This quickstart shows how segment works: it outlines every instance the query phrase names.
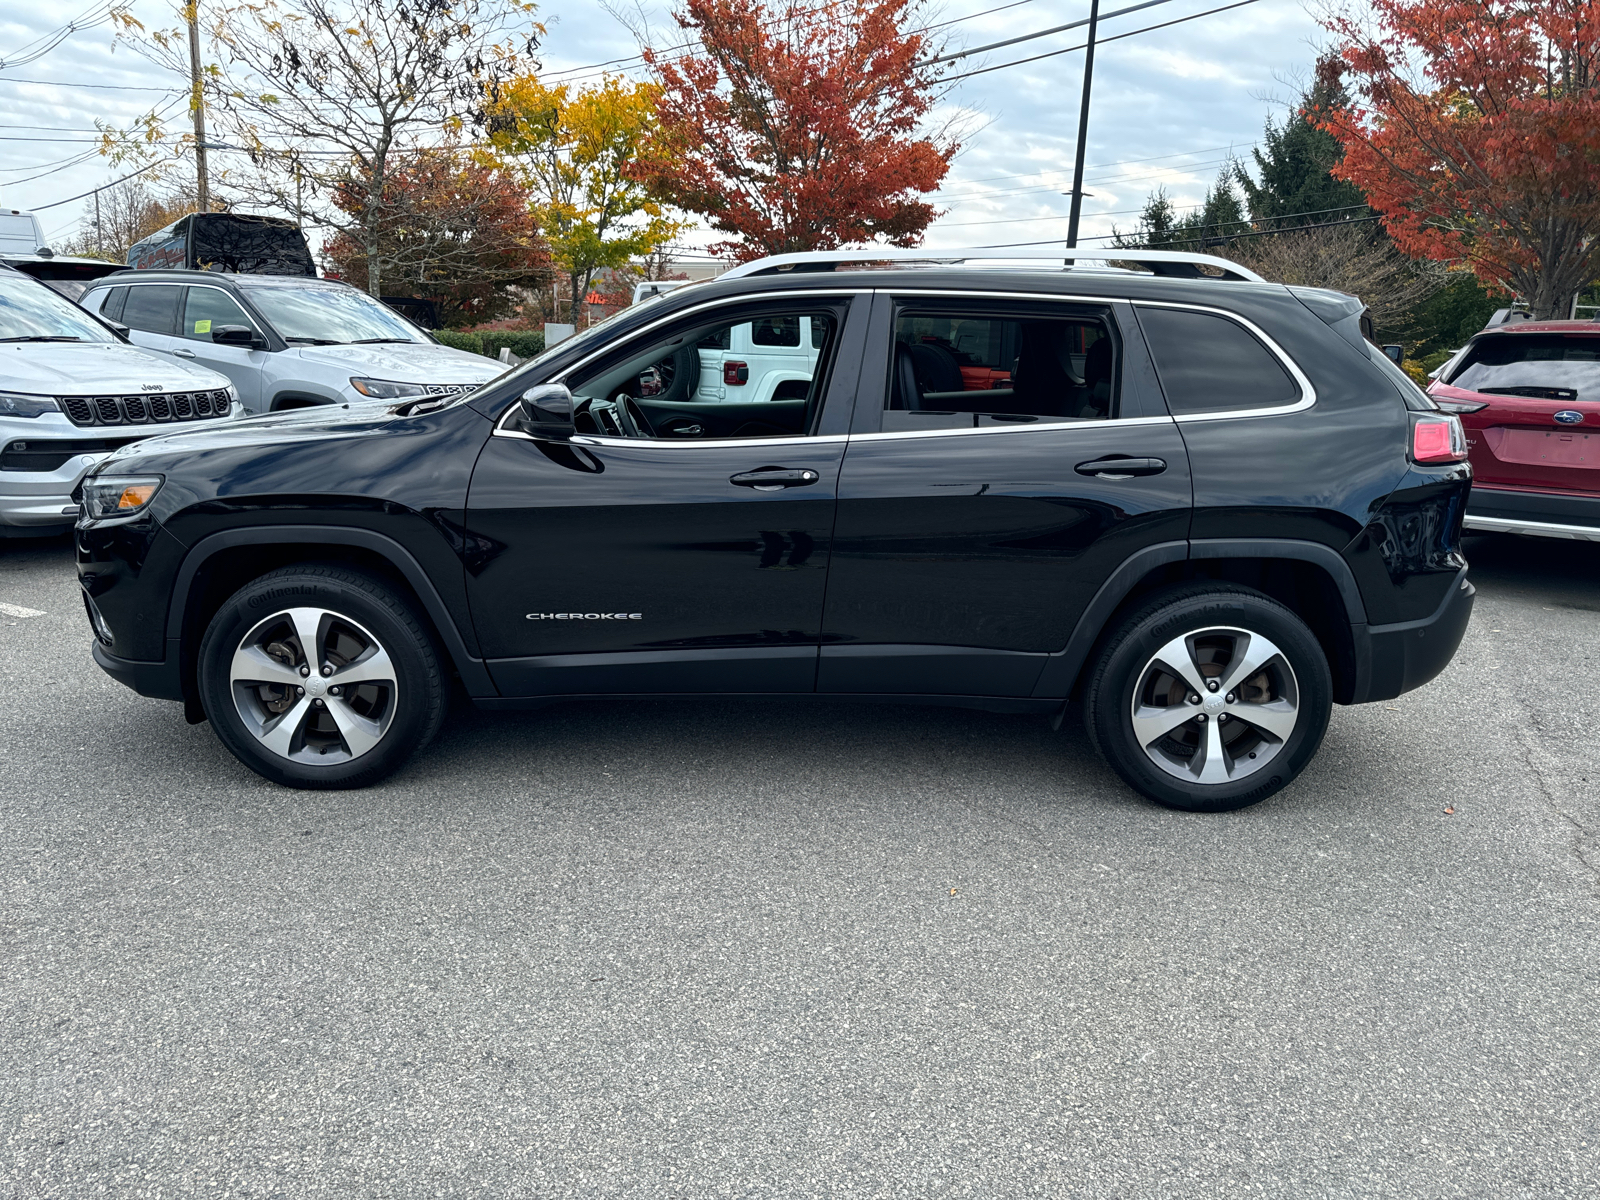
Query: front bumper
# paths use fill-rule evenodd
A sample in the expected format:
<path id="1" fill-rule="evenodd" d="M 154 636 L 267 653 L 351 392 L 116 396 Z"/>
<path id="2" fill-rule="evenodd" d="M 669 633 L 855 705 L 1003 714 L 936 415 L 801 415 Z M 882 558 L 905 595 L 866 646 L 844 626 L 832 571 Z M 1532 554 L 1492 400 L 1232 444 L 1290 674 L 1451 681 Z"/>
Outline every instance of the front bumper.
<path id="1" fill-rule="evenodd" d="M 73 494 L 88 471 L 108 456 L 109 452 L 75 455 L 55 470 L 47 472 L 0 470 L 0 537 L 35 536 L 65 531 L 76 521 L 80 508 Z"/>
<path id="2" fill-rule="evenodd" d="M 1467 531 L 1516 533 L 1564 539 L 1600 542 L 1600 495 L 1588 496 L 1510 489 L 1475 483 L 1470 496 L 1463 526 Z"/>
<path id="3" fill-rule="evenodd" d="M 98 640 L 91 645 L 94 661 L 114 679 L 141 695 L 152 698 L 180 701 L 185 699 L 180 675 L 176 663 L 176 655 L 169 655 L 169 661 L 151 662 L 137 661 L 119 658 L 108 652 Z"/>
<path id="4" fill-rule="evenodd" d="M 1462 641 L 1474 607 L 1475 591 L 1464 568 L 1434 614 L 1420 620 L 1384 625 L 1353 627 L 1359 676 L 1364 677 L 1365 687 L 1352 699 L 1353 703 L 1387 700 L 1427 684 L 1446 668 Z"/>

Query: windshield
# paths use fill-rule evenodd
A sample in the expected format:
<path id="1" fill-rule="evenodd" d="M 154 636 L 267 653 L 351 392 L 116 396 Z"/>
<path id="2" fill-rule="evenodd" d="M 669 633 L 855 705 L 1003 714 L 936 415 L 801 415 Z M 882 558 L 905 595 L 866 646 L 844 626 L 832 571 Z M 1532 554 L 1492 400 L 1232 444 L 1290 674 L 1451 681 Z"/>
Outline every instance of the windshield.
<path id="1" fill-rule="evenodd" d="M 286 341 L 316 344 L 341 344 L 365 341 L 397 341 L 422 343 L 427 340 L 418 328 L 371 296 L 349 287 L 329 285 L 325 286 L 291 286 L 247 287 L 248 296 Z"/>
<path id="2" fill-rule="evenodd" d="M 1556 400 L 1600 399 L 1600 335 L 1506 334 L 1483 337 L 1466 351 L 1447 383 L 1453 387 L 1484 393 L 1519 395 Z"/>
<path id="3" fill-rule="evenodd" d="M 112 342 L 116 339 L 108 329 L 69 301 L 39 282 L 16 272 L 0 270 L 0 341 L 38 339 L 42 338 L 91 342 Z"/>

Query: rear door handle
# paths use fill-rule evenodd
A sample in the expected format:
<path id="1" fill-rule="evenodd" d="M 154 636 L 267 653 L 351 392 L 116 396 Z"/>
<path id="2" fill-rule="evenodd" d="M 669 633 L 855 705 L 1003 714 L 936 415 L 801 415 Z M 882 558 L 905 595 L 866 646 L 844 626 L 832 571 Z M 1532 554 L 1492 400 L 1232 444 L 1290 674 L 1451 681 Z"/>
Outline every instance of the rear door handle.
<path id="1" fill-rule="evenodd" d="M 175 349 L 171 352 L 177 357 L 192 359 L 196 358 L 195 352 L 187 349 Z"/>
<path id="2" fill-rule="evenodd" d="M 1165 472 L 1167 465 L 1163 459 L 1149 457 L 1111 456 L 1078 464 L 1075 469 L 1079 474 L 1111 479 L 1156 475 Z"/>
<path id="3" fill-rule="evenodd" d="M 818 471 L 807 469 L 792 469 L 777 467 L 766 467 L 730 476 L 730 483 L 763 491 L 775 491 L 790 487 L 807 486 L 818 482 L 820 477 Z"/>

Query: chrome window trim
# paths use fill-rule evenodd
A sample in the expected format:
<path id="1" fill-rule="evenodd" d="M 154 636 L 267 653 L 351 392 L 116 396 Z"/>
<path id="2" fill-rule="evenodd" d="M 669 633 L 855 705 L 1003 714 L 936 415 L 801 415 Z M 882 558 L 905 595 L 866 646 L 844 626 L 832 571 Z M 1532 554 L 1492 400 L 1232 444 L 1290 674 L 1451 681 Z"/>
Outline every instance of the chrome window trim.
<path id="1" fill-rule="evenodd" d="M 1170 425 L 1175 423 L 1171 416 L 1092 419 L 1086 418 L 1069 418 L 1043 423 L 1020 423 L 1015 425 L 947 428 L 941 429 L 857 433 L 850 435 L 852 441 L 871 441 L 913 439 L 969 435 L 1015 434 L 1051 430 L 1068 430 L 1081 428 L 1122 427 L 1149 425 Z"/>
<path id="2" fill-rule="evenodd" d="M 587 434 L 575 434 L 558 444 L 593 447 L 629 449 L 664 448 L 671 450 L 722 447 L 763 447 L 840 444 L 850 441 L 849 435 L 803 436 L 785 437 L 686 439 L 634 438 Z M 533 441 L 550 440 L 537 438 L 523 431 L 496 426 L 491 436 Z"/>
<path id="3" fill-rule="evenodd" d="M 758 300 L 813 296 L 876 295 L 1040 301 L 1110 306 L 1116 303 L 1203 312 L 1236 322 L 1258 339 L 1288 372 L 1303 394 L 1296 403 L 1265 408 L 1223 410 L 1212 413 L 1125 418 L 1079 419 L 1001 426 L 900 431 L 884 431 L 815 437 L 685 440 L 650 438 L 613 438 L 596 435 L 574 435 L 572 443 L 605 447 L 671 446 L 680 447 L 729 445 L 774 446 L 850 441 L 872 441 L 1021 433 L 1062 428 L 1175 424 L 1288 415 L 1310 409 L 1316 404 L 1316 388 L 1290 355 L 1275 340 L 1251 320 L 1229 310 L 1196 303 L 1136 299 L 1126 296 L 1094 296 L 1073 294 L 943 288 L 877 288 L 844 287 L 766 293 L 745 298 L 717 298 L 662 318 L 635 331 L 641 335 L 677 319 L 706 309 Z M 496 422 L 491 435 L 536 440 L 530 435 L 504 427 L 517 406 L 514 401 Z M 549 382 L 558 382 L 611 349 L 601 348 L 565 369 Z"/>
<path id="4" fill-rule="evenodd" d="M 1175 415 L 1174 420 L 1181 424 L 1186 423 L 1286 415 L 1308 410 L 1316 404 L 1316 392 L 1314 386 L 1288 353 L 1272 338 L 1251 320 L 1229 310 L 1199 304 L 1143 300 L 1132 300 L 1133 306 L 1197 311 L 1219 316 L 1242 326 L 1259 340 L 1289 373 L 1300 389 L 1302 398 L 1292 404 L 1261 408 L 1226 410 L 1208 413 Z"/>

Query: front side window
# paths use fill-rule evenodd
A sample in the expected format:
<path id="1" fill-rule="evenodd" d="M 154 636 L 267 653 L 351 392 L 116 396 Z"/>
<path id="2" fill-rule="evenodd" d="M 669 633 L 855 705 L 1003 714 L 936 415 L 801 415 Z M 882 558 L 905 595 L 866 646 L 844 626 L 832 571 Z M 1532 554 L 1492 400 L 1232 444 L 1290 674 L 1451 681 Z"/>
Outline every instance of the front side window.
<path id="1" fill-rule="evenodd" d="M 1446 381 L 1450 386 L 1481 393 L 1510 395 L 1567 402 L 1600 398 L 1600 336 L 1507 333 L 1484 336 L 1470 346 Z"/>
<path id="2" fill-rule="evenodd" d="M 420 330 L 381 302 L 354 288 L 329 284 L 324 286 L 248 286 L 249 298 L 287 343 L 327 345 L 396 342 L 418 343 L 426 341 Z"/>
<path id="3" fill-rule="evenodd" d="M 825 369 L 836 340 L 839 317 L 826 311 L 778 312 L 740 320 L 714 319 L 641 343 L 636 350 L 574 375 L 569 384 L 578 403 L 576 424 L 580 433 L 669 438 L 707 438 L 797 436 L 810 432 L 820 407 Z"/>
<path id="4" fill-rule="evenodd" d="M 130 288 L 122 311 L 121 322 L 132 329 L 154 334 L 173 335 L 176 315 L 182 288 L 176 285 L 141 285 Z"/>
<path id="5" fill-rule="evenodd" d="M 1090 313 L 1055 316 L 1007 313 L 980 308 L 921 312 L 909 308 L 901 310 L 895 321 L 894 360 L 883 426 L 886 431 L 1104 419 L 1116 415 L 1117 344 L 1105 315 Z"/>
<path id="6" fill-rule="evenodd" d="M 188 289 L 180 333 L 186 338 L 210 343 L 214 331 L 225 326 L 243 326 L 255 331 L 255 324 L 233 298 L 219 289 L 208 287 L 192 287 Z"/>
<path id="7" fill-rule="evenodd" d="M 1284 366 L 1256 337 L 1238 323 L 1220 315 L 1198 311 L 1139 306 L 1138 315 L 1170 411 L 1174 416 L 1279 407 L 1294 404 L 1300 397 L 1300 388 Z"/>
<path id="8" fill-rule="evenodd" d="M 109 330 L 71 302 L 37 281 L 18 272 L 0 269 L 0 341 L 23 341 L 43 339 L 55 339 L 91 342 L 109 342 L 115 340 Z"/>

